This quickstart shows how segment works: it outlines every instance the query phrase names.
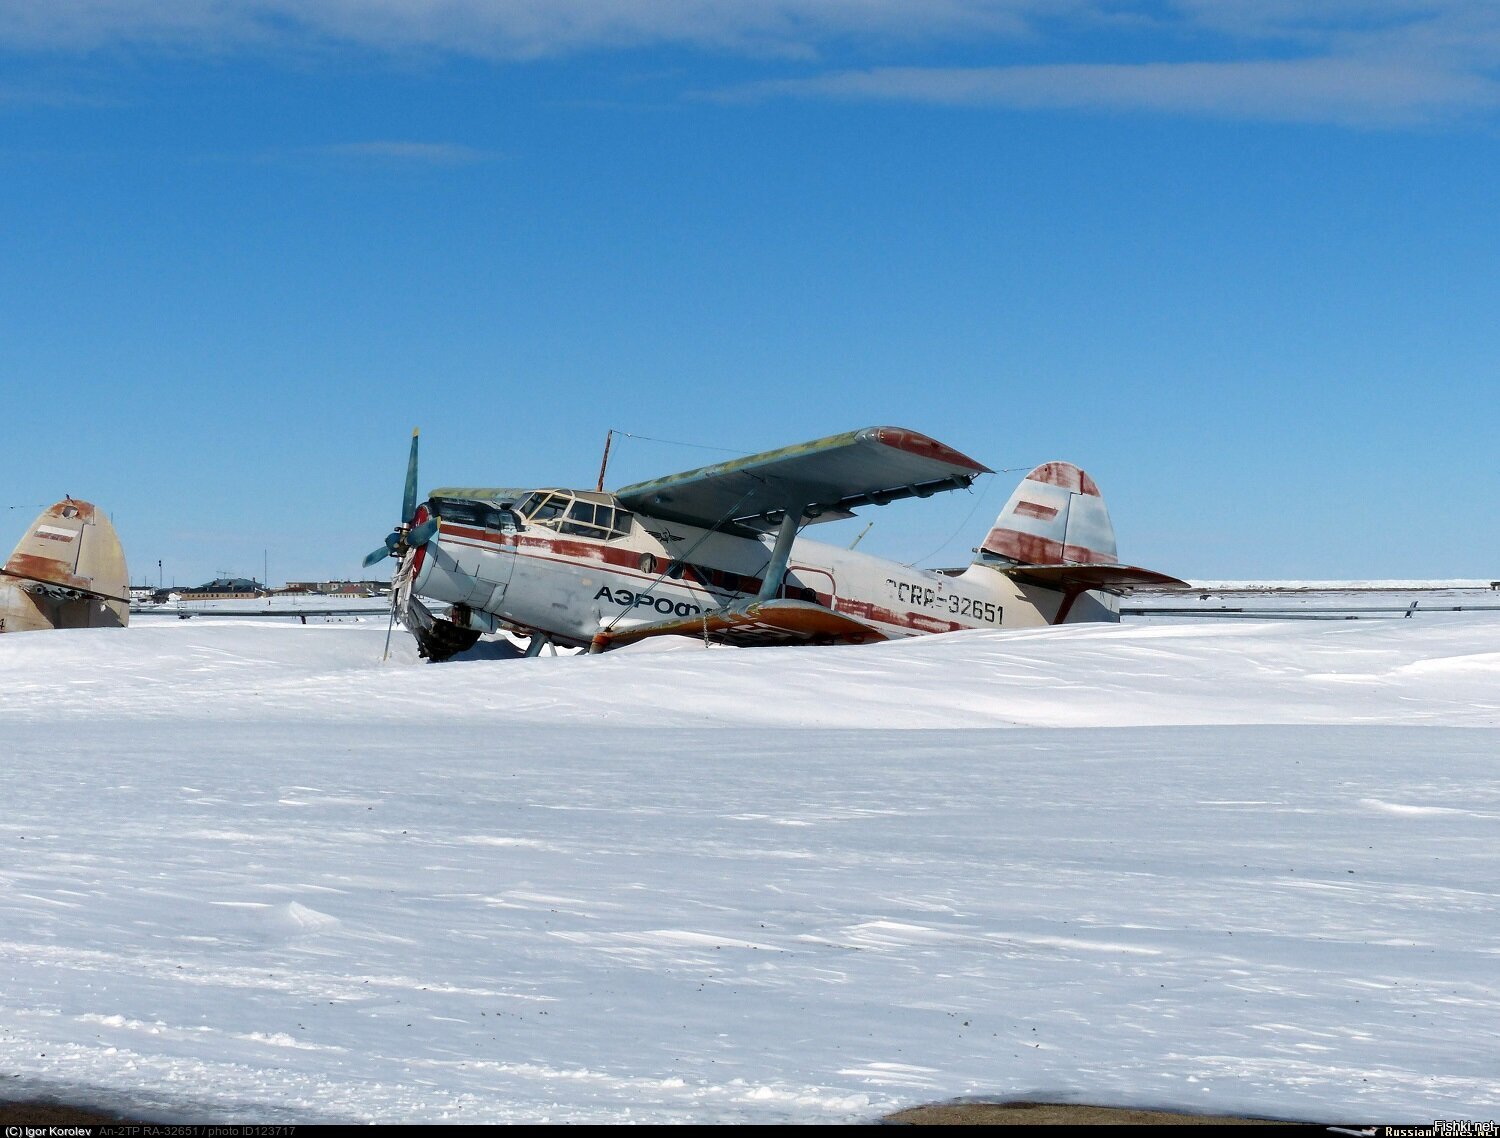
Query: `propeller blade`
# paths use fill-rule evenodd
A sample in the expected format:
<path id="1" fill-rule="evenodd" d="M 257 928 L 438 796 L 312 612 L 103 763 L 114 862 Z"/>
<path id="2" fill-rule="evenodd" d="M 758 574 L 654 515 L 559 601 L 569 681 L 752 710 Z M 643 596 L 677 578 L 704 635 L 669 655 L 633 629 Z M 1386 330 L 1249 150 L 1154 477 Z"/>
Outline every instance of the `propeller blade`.
<path id="1" fill-rule="evenodd" d="M 372 551 L 363 558 L 363 566 L 370 567 L 389 556 L 399 558 L 406 549 L 424 545 L 437 530 L 437 520 L 432 519 L 403 536 L 403 528 L 410 523 L 416 512 L 418 487 L 418 429 L 414 429 L 411 442 L 400 522 L 396 530 L 386 536 L 383 547 Z"/>
<path id="2" fill-rule="evenodd" d="M 401 548 L 401 536 L 399 531 L 394 531 L 386 536 L 384 546 L 367 554 L 362 563 L 367 567 L 372 565 L 388 556 L 393 557 L 399 557 Z"/>
<path id="3" fill-rule="evenodd" d="M 402 510 L 400 518 L 403 523 L 410 522 L 416 510 L 418 488 L 418 429 L 414 429 L 411 443 Z"/>
<path id="4" fill-rule="evenodd" d="M 411 528 L 407 536 L 407 544 L 412 548 L 417 548 L 423 546 L 434 536 L 438 529 L 439 521 L 435 516 Z"/>

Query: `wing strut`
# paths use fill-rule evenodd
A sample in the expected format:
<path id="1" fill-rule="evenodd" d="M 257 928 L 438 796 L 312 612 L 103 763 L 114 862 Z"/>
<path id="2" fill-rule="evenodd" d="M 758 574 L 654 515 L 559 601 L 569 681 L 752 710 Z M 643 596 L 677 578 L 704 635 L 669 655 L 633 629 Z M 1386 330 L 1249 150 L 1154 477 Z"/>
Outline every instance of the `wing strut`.
<path id="1" fill-rule="evenodd" d="M 805 507 L 785 511 L 757 599 L 764 601 L 775 599 L 779 593 L 787 571 L 792 545 L 797 533 Z"/>
<path id="2" fill-rule="evenodd" d="M 729 520 L 733 512 L 743 505 L 754 489 L 753 485 L 720 519 L 702 533 L 689 549 L 675 560 L 684 562 L 714 533 L 720 531 L 722 526 Z M 595 635 L 589 649 L 590 654 L 602 651 L 610 640 L 614 626 L 628 610 L 623 610 Z M 653 591 L 660 582 L 665 579 L 670 568 L 670 562 L 647 587 L 646 593 Z M 785 558 L 782 571 L 783 577 L 785 572 Z M 788 557 L 790 544 L 788 539 Z"/>
<path id="3" fill-rule="evenodd" d="M 807 508 L 803 506 L 783 509 L 776 537 L 757 597 L 689 618 L 664 621 L 613 632 L 613 622 L 595 634 L 588 650 L 592 655 L 612 646 L 656 635 L 696 633 L 700 623 L 706 641 L 711 633 L 723 634 L 726 639 L 768 642 L 808 642 L 814 640 L 860 642 L 885 638 L 869 627 L 817 605 L 778 598 L 788 569 L 792 547 Z"/>

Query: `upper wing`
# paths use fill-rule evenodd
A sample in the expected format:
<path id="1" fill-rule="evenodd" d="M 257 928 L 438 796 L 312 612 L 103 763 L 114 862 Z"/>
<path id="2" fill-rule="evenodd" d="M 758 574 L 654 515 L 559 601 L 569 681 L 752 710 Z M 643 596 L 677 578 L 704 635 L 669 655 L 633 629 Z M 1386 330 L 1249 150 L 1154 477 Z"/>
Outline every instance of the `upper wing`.
<path id="1" fill-rule="evenodd" d="M 846 517 L 856 507 L 965 487 L 989 468 L 924 435 L 899 427 L 870 427 L 629 486 L 616 492 L 621 501 L 636 512 L 685 524 L 743 532 L 767 529 L 772 513 L 805 507 L 811 521 Z"/>

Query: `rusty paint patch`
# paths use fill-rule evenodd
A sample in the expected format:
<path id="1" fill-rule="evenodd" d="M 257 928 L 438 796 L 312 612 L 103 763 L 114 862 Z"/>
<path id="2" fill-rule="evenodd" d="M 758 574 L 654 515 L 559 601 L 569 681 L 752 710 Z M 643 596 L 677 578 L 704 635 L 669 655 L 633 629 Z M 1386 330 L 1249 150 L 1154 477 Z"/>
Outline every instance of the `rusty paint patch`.
<path id="1" fill-rule="evenodd" d="M 61 561 L 25 553 L 17 553 L 5 565 L 3 570 L 6 574 L 44 583 L 56 584 L 90 591 L 93 583 L 91 578 L 78 577 Z"/>
<path id="2" fill-rule="evenodd" d="M 1075 545 L 1068 545 L 1056 540 L 1006 527 L 996 527 L 990 531 L 982 546 L 984 550 L 1022 563 L 1038 565 L 1072 564 L 1109 564 L 1115 562 L 1115 555 Z"/>
<path id="3" fill-rule="evenodd" d="M 969 469 L 977 474 L 990 472 L 988 468 L 952 448 L 918 432 L 903 428 L 883 427 L 876 430 L 876 437 L 881 443 L 894 448 Z"/>
<path id="4" fill-rule="evenodd" d="M 1057 517 L 1059 512 L 1056 508 L 1042 504 L 1023 500 L 1017 503 L 1013 509 L 1014 514 L 1047 520 Z"/>
<path id="5" fill-rule="evenodd" d="M 1040 465 L 1027 476 L 1028 480 L 1056 486 L 1072 492 L 1095 497 L 1102 497 L 1099 489 L 1091 477 L 1072 463 L 1057 461 Z"/>
<path id="6" fill-rule="evenodd" d="M 927 614 L 908 611 L 900 612 L 870 602 L 841 597 L 837 599 L 836 608 L 838 612 L 874 622 L 925 633 L 940 633 L 963 630 L 969 626 L 940 619 Z"/>
<path id="7" fill-rule="evenodd" d="M 46 511 L 43 516 L 71 521 L 76 520 L 84 524 L 93 523 L 97 508 L 91 503 L 69 499 L 55 504 Z"/>

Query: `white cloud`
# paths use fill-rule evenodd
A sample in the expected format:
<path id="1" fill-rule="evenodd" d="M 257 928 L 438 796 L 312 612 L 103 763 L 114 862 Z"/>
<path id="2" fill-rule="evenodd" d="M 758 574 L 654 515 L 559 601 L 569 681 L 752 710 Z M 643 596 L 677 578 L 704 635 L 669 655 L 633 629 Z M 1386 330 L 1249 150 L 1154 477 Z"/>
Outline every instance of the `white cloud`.
<path id="1" fill-rule="evenodd" d="M 525 58 L 579 50 L 665 43 L 779 54 L 806 54 L 828 37 L 869 36 L 921 41 L 935 36 L 1016 34 L 1025 31 L 1027 14 L 1040 6 L 1055 10 L 1089 6 L 1090 0 L 910 0 L 44 0 L 0 0 L 0 43 L 14 48 L 76 50 L 122 43 L 168 45 L 221 49 L 275 45 L 353 45 L 390 51 L 431 50 L 484 57 Z"/>
<path id="2" fill-rule="evenodd" d="M 781 74 L 725 93 L 727 97 L 778 95 L 1040 108 L 1111 109 L 1367 124 L 1424 122 L 1494 108 L 1500 63 L 1500 0 L 1032 0 L 0 0 L 0 51 L 86 52 L 118 46 L 202 53 L 304 54 L 310 51 L 371 51 L 392 57 L 444 55 L 507 61 L 665 45 L 749 56 Z M 964 50 L 966 67 L 947 67 L 954 47 Z M 785 78 L 788 65 L 804 69 L 799 78 Z"/>
<path id="3" fill-rule="evenodd" d="M 331 157 L 419 165 L 466 165 L 494 160 L 500 156 L 494 152 L 457 144 L 391 140 L 378 140 L 354 143 L 333 144 L 319 148 L 317 152 Z"/>
<path id="4" fill-rule="evenodd" d="M 836 73 L 798 80 L 770 81 L 743 87 L 729 97 L 788 95 L 1024 109 L 1108 109 L 1187 113 L 1246 118 L 1373 125 L 1416 123 L 1500 104 L 1500 84 L 1484 76 L 1457 70 L 1397 62 L 1322 57 L 1292 60 L 1126 64 L 1072 64 L 987 68 L 882 68 Z"/>

